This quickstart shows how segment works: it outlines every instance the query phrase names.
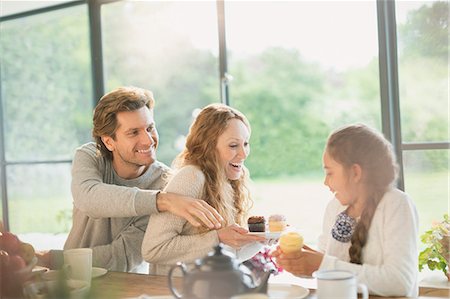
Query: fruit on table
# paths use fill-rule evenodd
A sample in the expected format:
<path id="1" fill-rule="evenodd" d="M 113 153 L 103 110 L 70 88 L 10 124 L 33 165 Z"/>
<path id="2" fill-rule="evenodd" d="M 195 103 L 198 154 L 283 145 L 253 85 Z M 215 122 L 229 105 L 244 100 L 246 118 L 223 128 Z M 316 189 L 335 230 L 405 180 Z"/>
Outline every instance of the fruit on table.
<path id="1" fill-rule="evenodd" d="M 32 245 L 28 243 L 21 243 L 20 246 L 20 255 L 24 260 L 27 264 L 30 263 L 35 255 L 35 251 Z"/>
<path id="2" fill-rule="evenodd" d="M 9 255 L 6 251 L 2 250 L 0 250 L 0 270 L 4 269 L 7 265 L 9 265 L 10 256 Z"/>
<path id="3" fill-rule="evenodd" d="M 0 233 L 0 250 L 4 250 L 10 254 L 17 253 L 19 252 L 21 243 L 17 236 L 9 232 L 4 232 Z"/>
<path id="4" fill-rule="evenodd" d="M 0 232 L 0 298 L 16 298 L 22 296 L 22 283 L 31 277 L 31 272 L 34 264 L 32 261 L 35 255 L 35 250 L 31 244 L 21 242 L 16 235 L 9 232 Z"/>

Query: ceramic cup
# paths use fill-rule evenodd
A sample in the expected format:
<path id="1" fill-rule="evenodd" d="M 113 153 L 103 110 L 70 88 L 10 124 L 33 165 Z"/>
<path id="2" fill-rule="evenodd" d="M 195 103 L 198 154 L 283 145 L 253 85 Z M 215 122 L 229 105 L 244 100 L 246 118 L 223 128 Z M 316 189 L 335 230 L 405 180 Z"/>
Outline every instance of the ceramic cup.
<path id="1" fill-rule="evenodd" d="M 70 279 L 85 281 L 90 287 L 92 275 L 92 249 L 88 248 L 78 248 L 76 249 L 70 249 L 64 251 L 64 264 L 63 268 L 66 272 L 67 277 Z"/>
<path id="2" fill-rule="evenodd" d="M 317 271 L 312 275 L 317 278 L 317 298 L 322 299 L 327 298 L 333 298 L 358 299 L 358 290 L 362 295 L 362 299 L 368 299 L 368 290 L 366 285 L 362 284 L 358 284 L 356 278 L 352 272 L 341 270 L 324 270 L 320 271 Z"/>

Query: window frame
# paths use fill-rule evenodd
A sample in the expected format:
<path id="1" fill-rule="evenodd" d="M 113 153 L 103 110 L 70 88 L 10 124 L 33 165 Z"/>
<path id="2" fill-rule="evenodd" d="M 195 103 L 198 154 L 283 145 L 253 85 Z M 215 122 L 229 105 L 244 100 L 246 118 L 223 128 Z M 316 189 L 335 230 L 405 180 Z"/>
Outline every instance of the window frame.
<path id="1" fill-rule="evenodd" d="M 387 139 L 392 143 L 400 166 L 398 185 L 399 189 L 404 190 L 404 175 L 403 152 L 413 150 L 450 150 L 450 142 L 403 142 L 401 134 L 401 117 L 398 80 L 397 45 L 395 8 L 396 0 L 376 0 L 377 8 L 378 41 L 379 49 L 379 75 L 382 130 Z M 7 21 L 26 17 L 79 5 L 88 5 L 91 63 L 91 69 L 93 92 L 93 108 L 104 93 L 104 76 L 102 48 L 101 5 L 116 2 L 121 0 L 79 0 L 0 17 L 0 23 Z M 71 160 L 53 160 L 39 161 L 35 160 L 23 161 L 6 161 L 5 152 L 5 142 L 3 102 L 1 94 L 2 86 L 0 82 L 0 182 L 4 228 L 9 231 L 9 217 L 6 174 L 7 176 L 7 166 L 20 164 L 25 165 L 40 164 L 71 163 Z M 221 100 L 224 104 L 230 105 L 230 74 L 228 74 L 225 23 L 225 0 L 216 0 L 219 38 L 219 76 Z"/>

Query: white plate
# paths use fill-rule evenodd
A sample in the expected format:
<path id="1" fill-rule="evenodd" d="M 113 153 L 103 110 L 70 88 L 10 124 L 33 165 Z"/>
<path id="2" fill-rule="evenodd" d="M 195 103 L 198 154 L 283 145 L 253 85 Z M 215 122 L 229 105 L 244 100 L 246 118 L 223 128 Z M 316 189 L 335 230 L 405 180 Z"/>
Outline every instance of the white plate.
<path id="1" fill-rule="evenodd" d="M 92 278 L 96 278 L 104 275 L 108 272 L 107 269 L 97 267 L 93 267 L 92 270 Z"/>
<path id="2" fill-rule="evenodd" d="M 281 232 L 250 232 L 247 234 L 251 235 L 260 236 L 265 237 L 265 238 L 270 240 L 271 239 L 279 239 L 281 235 Z"/>
<path id="3" fill-rule="evenodd" d="M 60 270 L 49 270 L 49 271 L 42 273 L 41 274 L 41 278 L 48 281 L 56 280 L 58 279 L 59 271 Z M 96 278 L 105 275 L 107 272 L 107 270 L 103 268 L 95 267 L 93 267 L 92 270 L 92 278 Z"/>
<path id="4" fill-rule="evenodd" d="M 307 297 L 309 293 L 309 290 L 303 287 L 296 285 L 284 283 L 269 283 L 268 288 L 268 292 L 269 298 L 274 299 L 282 299 L 286 298 L 293 299 L 299 299 Z"/>
<path id="5" fill-rule="evenodd" d="M 32 270 L 33 273 L 40 273 L 49 271 L 49 268 L 41 266 L 36 265 Z"/>

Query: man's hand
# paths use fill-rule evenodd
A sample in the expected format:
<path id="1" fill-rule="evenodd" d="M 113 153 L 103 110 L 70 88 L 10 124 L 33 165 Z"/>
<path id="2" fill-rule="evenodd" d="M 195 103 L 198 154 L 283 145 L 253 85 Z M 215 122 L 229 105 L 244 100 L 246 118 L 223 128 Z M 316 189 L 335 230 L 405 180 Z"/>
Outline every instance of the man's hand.
<path id="1" fill-rule="evenodd" d="M 211 229 L 217 229 L 221 228 L 221 224 L 224 220 L 215 209 L 208 204 L 203 200 L 193 198 L 172 193 L 160 192 L 157 197 L 157 207 L 160 212 L 167 211 L 184 218 L 194 226 L 198 227 L 203 225 Z"/>
<path id="2" fill-rule="evenodd" d="M 258 242 L 264 242 L 265 238 L 260 236 L 250 235 L 246 229 L 241 227 L 236 224 L 228 226 L 217 231 L 220 242 L 221 242 L 235 249 L 238 249 L 245 245 L 249 243 Z"/>
<path id="3" fill-rule="evenodd" d="M 290 253 L 283 253 L 279 247 L 271 254 L 276 260 L 277 265 L 281 267 L 285 270 L 297 276 L 311 276 L 314 271 L 318 270 L 323 259 L 323 254 L 319 252 L 312 249 L 305 245 L 302 250 Z"/>

